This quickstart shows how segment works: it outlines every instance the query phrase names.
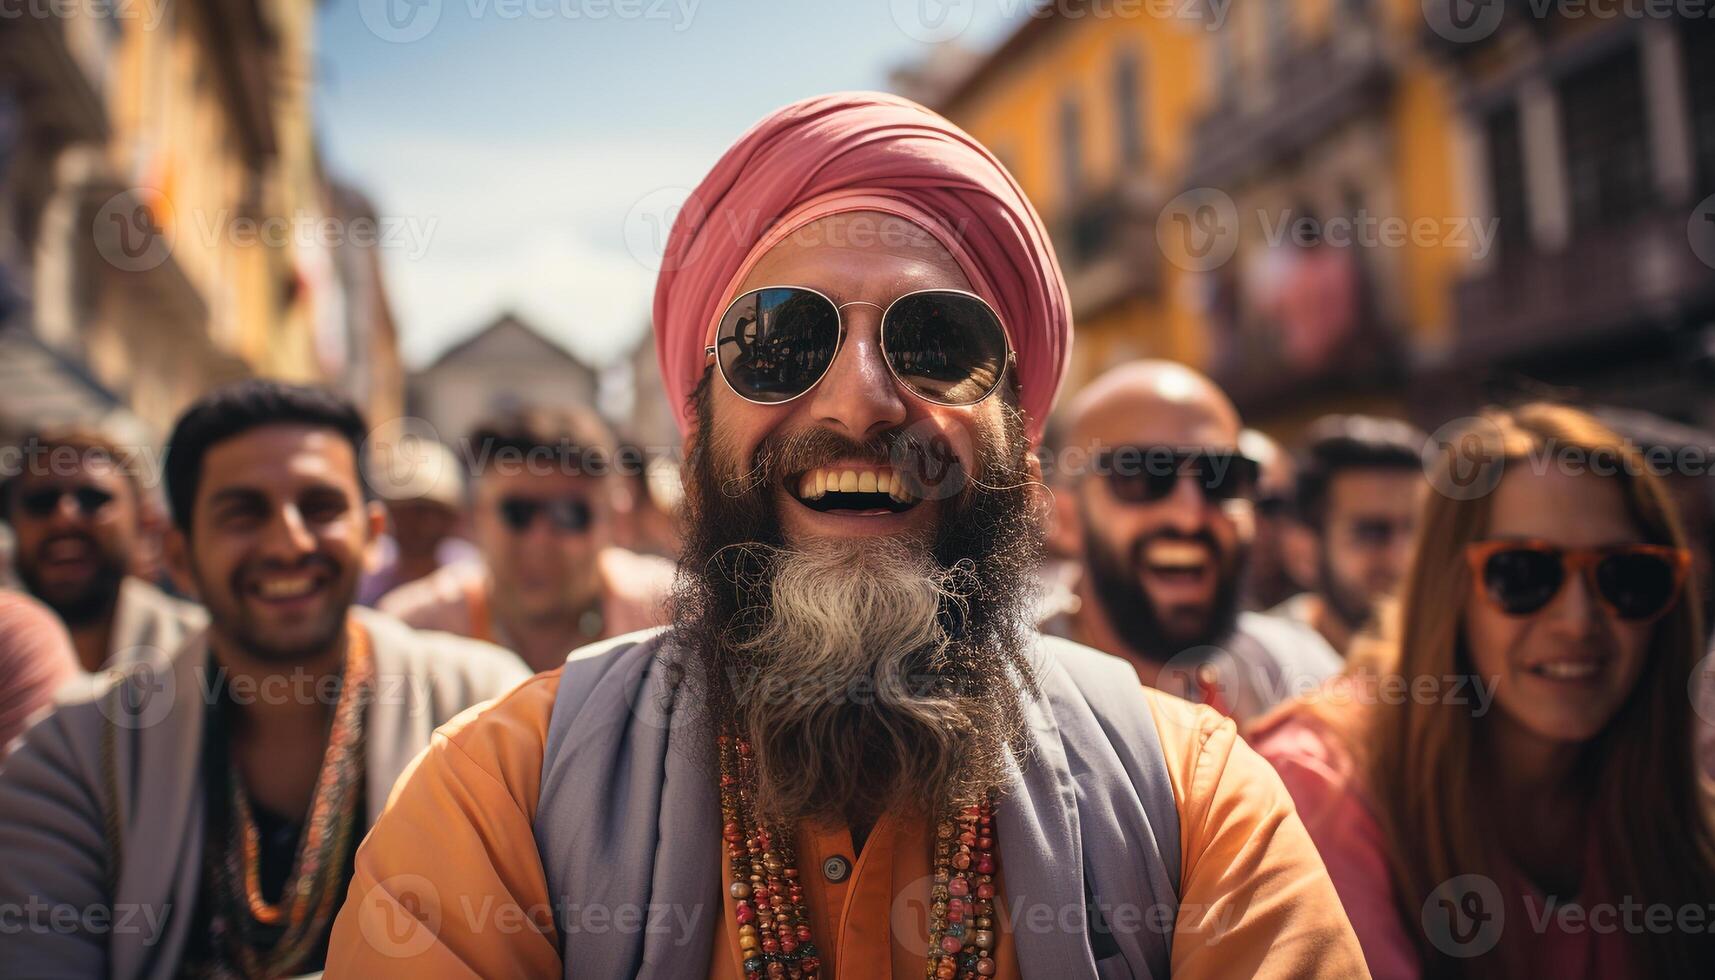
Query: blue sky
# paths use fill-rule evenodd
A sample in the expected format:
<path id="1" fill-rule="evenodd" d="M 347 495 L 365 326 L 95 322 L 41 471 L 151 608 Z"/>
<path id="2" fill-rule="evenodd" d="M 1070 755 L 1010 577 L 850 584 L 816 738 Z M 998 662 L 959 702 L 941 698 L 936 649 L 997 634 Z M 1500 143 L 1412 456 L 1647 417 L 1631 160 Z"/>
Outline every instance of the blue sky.
<path id="1" fill-rule="evenodd" d="M 418 365 L 505 309 L 515 309 L 575 352 L 597 363 L 623 352 L 645 331 L 663 222 L 731 140 L 767 111 L 800 97 L 840 89 L 885 87 L 888 70 L 927 52 L 930 42 L 957 32 L 960 43 L 981 47 L 995 43 L 1022 15 L 1022 0 L 332 0 L 320 8 L 316 100 L 319 136 L 331 172 L 370 194 L 382 219 L 384 266 L 409 365 Z"/>

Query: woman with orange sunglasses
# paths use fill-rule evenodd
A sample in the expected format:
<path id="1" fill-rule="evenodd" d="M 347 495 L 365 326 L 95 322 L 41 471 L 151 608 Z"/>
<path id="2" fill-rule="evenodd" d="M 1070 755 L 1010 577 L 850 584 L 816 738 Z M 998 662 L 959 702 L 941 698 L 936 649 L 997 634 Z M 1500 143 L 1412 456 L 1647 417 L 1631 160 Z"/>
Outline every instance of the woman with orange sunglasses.
<path id="1" fill-rule="evenodd" d="M 1312 698 L 1284 706 L 1249 732 L 1255 747 L 1277 767 L 1318 845 L 1377 978 L 1542 976 L 1579 978 L 1707 976 L 1715 963 L 1715 826 L 1709 787 L 1694 766 L 1690 681 L 1701 652 L 1695 603 L 1685 601 L 1689 560 L 1669 499 L 1633 448 L 1581 411 L 1540 404 L 1473 418 L 1429 469 L 1432 484 L 1410 574 L 1383 630 L 1356 651 L 1345 675 Z"/>

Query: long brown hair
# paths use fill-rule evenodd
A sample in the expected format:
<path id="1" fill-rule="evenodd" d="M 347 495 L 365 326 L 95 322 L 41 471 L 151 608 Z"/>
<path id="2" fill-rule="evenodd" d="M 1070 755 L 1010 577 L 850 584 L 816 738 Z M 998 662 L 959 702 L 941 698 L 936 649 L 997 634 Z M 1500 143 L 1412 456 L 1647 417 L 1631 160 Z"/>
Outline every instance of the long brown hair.
<path id="1" fill-rule="evenodd" d="M 1507 466 L 1547 458 L 1582 461 L 1588 471 L 1620 482 L 1631 518 L 1648 542 L 1685 547 L 1669 497 L 1633 447 L 1582 411 L 1540 402 L 1512 410 L 1490 409 L 1463 427 L 1428 468 L 1432 486 L 1423 510 L 1412 565 L 1380 634 L 1354 651 L 1349 676 L 1474 677 L 1477 672 L 1465 643 L 1461 613 L 1473 584 L 1464 556 L 1466 545 L 1488 535 L 1495 487 Z M 1634 689 L 1606 728 L 1585 750 L 1593 803 L 1589 826 L 1603 840 L 1604 870 L 1615 895 L 1676 908 L 1715 901 L 1715 835 L 1707 786 L 1702 783 L 1694 755 L 1693 708 L 1687 689 L 1703 644 L 1696 603 L 1682 599 L 1658 622 Z M 1325 698 L 1294 705 L 1288 712 L 1309 710 L 1345 736 L 1366 781 L 1386 836 L 1399 914 L 1418 943 L 1429 976 L 1485 976 L 1505 973 L 1506 953 L 1467 959 L 1449 958 L 1431 944 L 1419 924 L 1424 902 L 1444 883 L 1466 874 L 1494 875 L 1505 860 L 1480 820 L 1478 734 L 1482 721 L 1466 706 L 1436 703 L 1373 703 L 1362 707 Z M 1635 960 L 1652 976 L 1689 976 L 1715 961 L 1708 934 L 1634 936 Z"/>

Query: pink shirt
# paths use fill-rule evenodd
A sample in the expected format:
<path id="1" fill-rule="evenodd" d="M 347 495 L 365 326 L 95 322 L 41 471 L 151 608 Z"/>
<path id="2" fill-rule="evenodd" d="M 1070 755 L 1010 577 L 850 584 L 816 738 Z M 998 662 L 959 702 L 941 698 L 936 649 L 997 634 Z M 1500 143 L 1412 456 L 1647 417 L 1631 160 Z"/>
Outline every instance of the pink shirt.
<path id="1" fill-rule="evenodd" d="M 1474 876 L 1451 899 L 1473 915 L 1452 913 L 1438 901 L 1425 903 L 1424 911 L 1405 922 L 1398 913 L 1384 835 L 1351 755 L 1322 722 L 1300 715 L 1266 724 L 1252 737 L 1253 747 L 1277 769 L 1322 856 L 1361 943 L 1370 970 L 1377 980 L 1418 980 L 1423 967 L 1414 937 L 1428 933 L 1433 944 L 1450 954 L 1502 956 L 1515 973 L 1569 980 L 1605 980 L 1639 975 L 1631 956 L 1629 923 L 1636 932 L 1648 927 L 1648 909 L 1610 900 L 1601 875 L 1602 847 L 1593 839 L 1586 861 L 1587 879 L 1577 902 L 1549 898 L 1515 872 L 1498 881 Z"/>

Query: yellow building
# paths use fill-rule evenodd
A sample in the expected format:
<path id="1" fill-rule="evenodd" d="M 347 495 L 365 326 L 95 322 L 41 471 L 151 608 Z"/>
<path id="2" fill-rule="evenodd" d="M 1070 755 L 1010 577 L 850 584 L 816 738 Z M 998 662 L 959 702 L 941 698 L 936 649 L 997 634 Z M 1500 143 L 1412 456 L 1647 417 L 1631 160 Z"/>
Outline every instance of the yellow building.
<path id="1" fill-rule="evenodd" d="M 1077 325 L 1073 387 L 1121 359 L 1166 356 L 1204 369 L 1230 390 L 1251 421 L 1286 431 L 1329 409 L 1401 410 L 1400 381 L 1449 342 L 1451 287 L 1468 265 L 1478 229 L 1456 190 L 1456 118 L 1442 71 L 1422 50 L 1420 0 L 1258 0 L 1248 3 L 1099 3 L 1070 0 L 1037 9 L 1000 47 L 935 91 L 914 91 L 997 150 L 1041 209 L 1069 277 Z"/>
<path id="2" fill-rule="evenodd" d="M 38 340 L 77 364 L 160 435 L 189 400 L 220 381 L 253 374 L 336 383 L 382 405 L 398 406 L 402 383 L 397 367 L 369 359 L 375 378 L 349 377 L 365 339 L 352 337 L 353 325 L 386 319 L 367 295 L 359 317 L 346 305 L 344 281 L 364 264 L 338 255 L 339 243 L 323 241 L 340 206 L 321 171 L 312 125 L 313 44 L 317 4 L 297 0 L 169 0 L 110 15 L 103 5 L 68 5 L 64 16 L 15 18 L 0 41 L 0 80 L 15 97 L 20 138 L 3 186 L 10 222 L 0 218 L 0 259 Z M 390 338 L 379 350 L 396 358 Z M 377 378 L 392 390 L 375 391 Z"/>

